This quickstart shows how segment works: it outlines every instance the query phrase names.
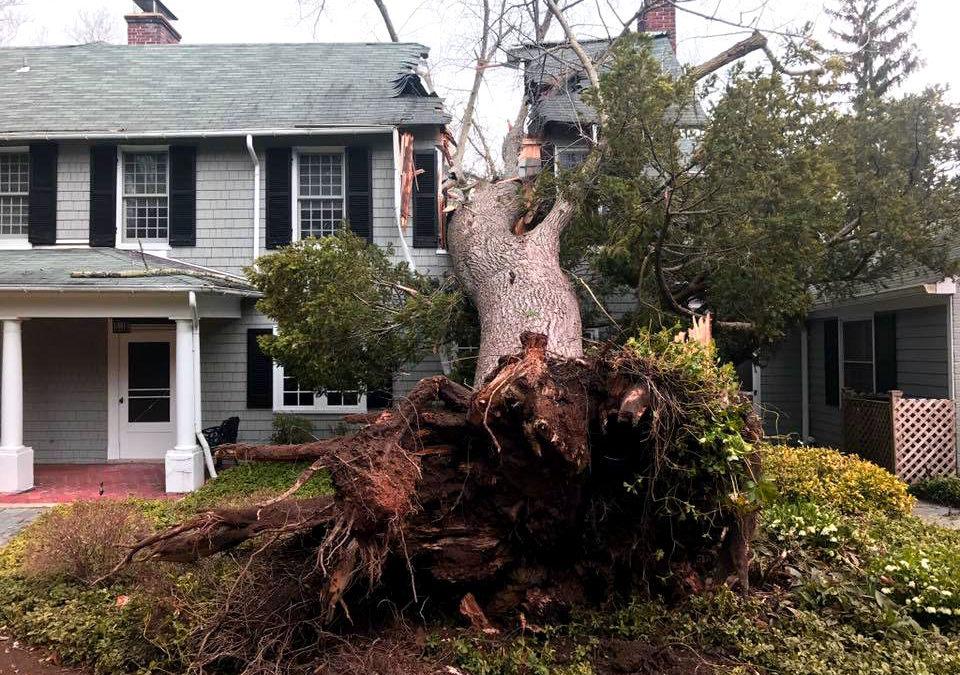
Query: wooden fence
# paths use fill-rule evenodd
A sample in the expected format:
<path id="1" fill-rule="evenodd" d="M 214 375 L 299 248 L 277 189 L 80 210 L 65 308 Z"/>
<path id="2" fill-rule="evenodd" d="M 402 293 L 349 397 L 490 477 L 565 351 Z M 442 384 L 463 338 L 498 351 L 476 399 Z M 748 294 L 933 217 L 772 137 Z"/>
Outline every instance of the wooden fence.
<path id="1" fill-rule="evenodd" d="M 956 418 L 954 401 L 947 399 L 928 399 L 904 398 L 901 391 L 892 391 L 889 395 L 869 396 L 845 392 L 842 403 L 844 449 L 886 468 L 908 483 L 932 476 L 955 474 L 957 470 L 956 429 Z"/>

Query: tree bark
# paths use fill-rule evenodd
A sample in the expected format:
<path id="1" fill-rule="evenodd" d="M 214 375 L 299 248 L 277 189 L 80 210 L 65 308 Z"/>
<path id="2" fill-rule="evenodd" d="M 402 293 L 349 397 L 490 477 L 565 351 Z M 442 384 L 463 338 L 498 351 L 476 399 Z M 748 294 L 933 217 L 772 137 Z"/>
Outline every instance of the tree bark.
<path id="1" fill-rule="evenodd" d="M 480 384 L 496 367 L 501 358 L 516 353 L 520 347 L 518 336 L 526 331 L 548 335 L 547 351 L 559 356 L 575 358 L 582 356 L 582 330 L 579 303 L 571 282 L 560 266 L 559 257 L 560 234 L 573 217 L 573 205 L 559 199 L 545 218 L 531 230 L 515 234 L 514 225 L 527 209 L 521 196 L 522 183 L 514 180 L 479 185 L 474 191 L 469 204 L 455 212 L 449 228 L 448 244 L 456 274 L 477 307 L 481 324 L 481 341 L 476 372 L 476 385 Z"/>

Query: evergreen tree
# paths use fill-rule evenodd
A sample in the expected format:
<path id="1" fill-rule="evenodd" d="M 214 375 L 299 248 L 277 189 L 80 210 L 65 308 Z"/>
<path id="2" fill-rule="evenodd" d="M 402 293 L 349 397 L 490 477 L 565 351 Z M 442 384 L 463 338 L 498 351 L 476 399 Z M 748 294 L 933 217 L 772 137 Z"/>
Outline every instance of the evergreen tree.
<path id="1" fill-rule="evenodd" d="M 916 0 L 837 0 L 837 4 L 826 12 L 835 20 L 830 30 L 832 36 L 844 43 L 845 47 L 843 51 L 848 69 L 852 76 L 856 103 L 861 106 L 869 97 L 879 98 L 898 85 L 919 66 L 920 62 L 915 45 L 911 39 L 915 24 Z"/>

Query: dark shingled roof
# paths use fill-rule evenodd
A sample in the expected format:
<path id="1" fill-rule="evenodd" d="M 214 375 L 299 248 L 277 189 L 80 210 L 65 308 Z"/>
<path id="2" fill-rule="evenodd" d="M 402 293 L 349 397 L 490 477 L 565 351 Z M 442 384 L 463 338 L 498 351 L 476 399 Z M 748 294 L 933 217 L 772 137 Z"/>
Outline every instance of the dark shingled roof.
<path id="1" fill-rule="evenodd" d="M 449 119 L 438 96 L 427 94 L 414 71 L 429 49 L 414 43 L 166 45 L 94 45 L 0 49 L 0 136 L 41 136 L 46 133 L 108 134 L 183 131 L 218 132 L 346 126 L 445 124 Z"/>
<path id="2" fill-rule="evenodd" d="M 256 297 L 259 292 L 243 279 L 220 273 L 209 273 L 202 268 L 179 261 L 133 251 L 104 248 L 72 249 L 48 249 L 0 250 L 0 290 L 120 291 L 188 291 L 221 293 Z M 144 270 L 144 262 L 153 270 L 184 270 L 185 274 L 124 278 L 75 278 L 70 275 L 75 272 L 105 272 L 112 273 Z"/>
<path id="3" fill-rule="evenodd" d="M 525 46 L 510 51 L 511 60 L 524 65 L 525 90 L 531 103 L 531 129 L 541 129 L 548 123 L 573 124 L 594 124 L 597 120 L 596 112 L 581 99 L 581 91 L 590 86 L 579 59 L 571 47 L 565 43 L 550 43 L 539 46 Z M 661 64 L 663 71 L 674 76 L 680 75 L 681 66 L 673 50 L 668 33 L 651 33 L 651 53 Z M 602 71 L 610 45 L 610 40 L 582 40 L 581 45 Z M 703 123 L 703 113 L 699 105 L 695 104 L 681 114 L 680 125 L 694 126 Z"/>

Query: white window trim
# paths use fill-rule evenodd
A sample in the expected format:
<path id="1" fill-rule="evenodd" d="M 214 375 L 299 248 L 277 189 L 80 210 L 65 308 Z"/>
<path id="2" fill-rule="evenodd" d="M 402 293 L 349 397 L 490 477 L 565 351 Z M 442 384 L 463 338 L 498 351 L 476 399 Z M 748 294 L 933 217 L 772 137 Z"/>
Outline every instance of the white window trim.
<path id="1" fill-rule="evenodd" d="M 169 145 L 120 145 L 117 153 L 116 190 L 116 235 L 115 248 L 122 250 L 144 250 L 165 258 L 171 247 L 169 243 L 170 227 L 169 217 L 170 181 Z M 168 152 L 167 175 L 167 187 L 166 192 L 168 203 L 168 242 L 153 242 L 124 241 L 123 232 L 125 224 L 124 213 L 124 154 L 131 153 L 141 153 L 161 152 Z"/>
<path id="2" fill-rule="evenodd" d="M 284 375 L 283 366 L 273 361 L 273 412 L 303 413 L 344 414 L 363 413 L 367 412 L 367 394 L 361 394 L 358 399 L 358 404 L 354 406 L 331 406 L 326 403 L 327 399 L 326 394 L 319 395 L 315 394 L 313 406 L 293 406 L 285 405 L 283 401 L 284 390 L 283 385 Z M 278 330 L 274 324 L 273 329 L 274 335 Z"/>
<path id="3" fill-rule="evenodd" d="M 29 241 L 29 211 L 28 213 L 28 233 L 21 236 L 0 237 L 0 250 L 27 250 L 32 248 L 32 244 Z M 6 147 L 0 147 L 0 153 L 8 154 L 26 154 L 29 156 L 30 150 L 29 146 L 10 146 Z"/>
<path id="4" fill-rule="evenodd" d="M 345 146 L 302 146 L 293 148 L 291 183 L 292 242 L 301 241 L 300 187 L 299 176 L 300 156 L 312 154 L 340 154 L 342 158 L 342 194 L 344 221 L 347 216 L 347 163 Z"/>

